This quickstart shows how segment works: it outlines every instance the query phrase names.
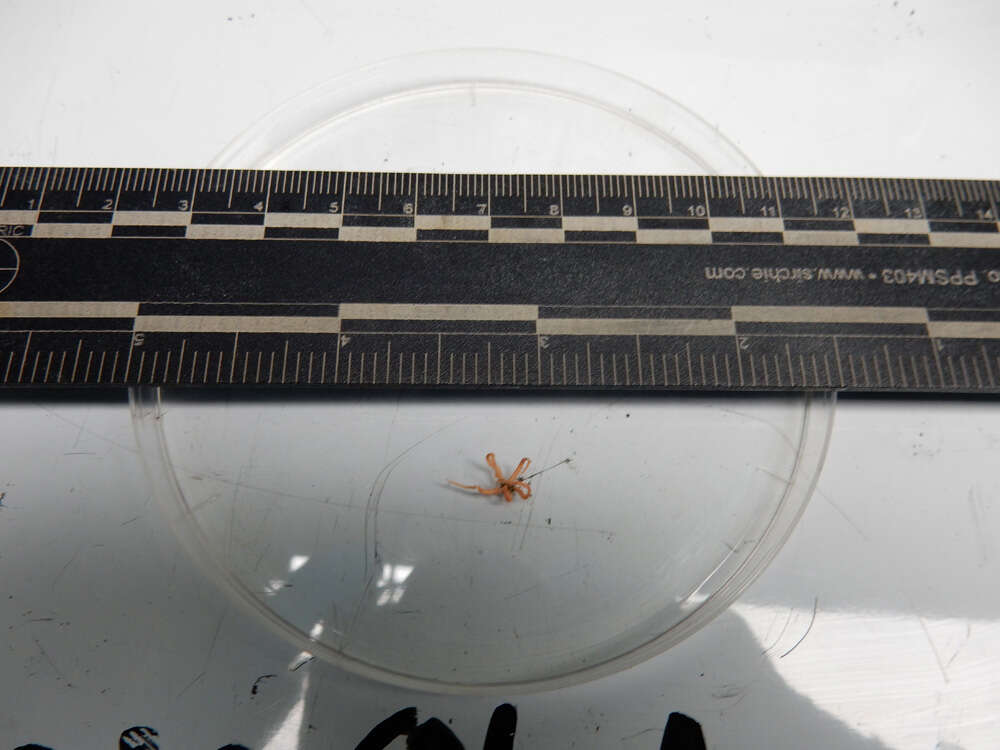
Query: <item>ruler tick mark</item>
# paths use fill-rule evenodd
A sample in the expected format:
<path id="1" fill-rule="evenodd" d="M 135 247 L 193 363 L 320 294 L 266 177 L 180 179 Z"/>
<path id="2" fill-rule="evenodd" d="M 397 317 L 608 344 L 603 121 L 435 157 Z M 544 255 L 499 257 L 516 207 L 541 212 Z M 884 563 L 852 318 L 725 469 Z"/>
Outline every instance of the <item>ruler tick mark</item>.
<path id="1" fill-rule="evenodd" d="M 32 336 L 32 332 L 30 330 L 26 339 L 24 352 L 23 353 L 18 376 L 18 383 L 22 382 L 24 372 L 26 365 L 29 350 Z"/>
<path id="2" fill-rule="evenodd" d="M 642 364 L 641 353 L 641 346 L 640 337 L 637 333 L 635 337 L 637 370 L 637 381 L 640 388 L 643 384 Z"/>
<path id="3" fill-rule="evenodd" d="M 70 382 L 75 382 L 80 357 L 82 348 L 82 339 L 78 339 L 77 347 L 76 347 L 73 365 L 70 378 Z"/>
<path id="4" fill-rule="evenodd" d="M 181 378 L 182 368 L 186 345 L 186 338 L 183 338 L 182 341 L 178 359 L 177 367 L 176 382 L 179 383 Z M 167 379 L 167 367 L 165 364 L 164 381 L 165 383 Z"/>
<path id="5" fill-rule="evenodd" d="M 235 332 L 230 367 L 229 382 L 234 383 L 234 376 L 237 359 L 237 353 L 239 337 L 239 333 Z M 243 382 L 246 381 L 245 373 L 247 368 L 244 368 Z M 221 367 L 221 360 L 220 365 Z"/>
<path id="6" fill-rule="evenodd" d="M 145 351 L 140 352 L 140 358 L 137 375 L 136 376 L 136 382 L 141 384 L 142 380 L 142 376 L 144 368 L 145 358 Z"/>
<path id="7" fill-rule="evenodd" d="M 115 350 L 112 362 L 112 367 L 108 383 L 113 383 L 115 380 L 115 376 L 120 354 L 119 350 Z M 104 354 L 102 351 L 101 367 L 103 370 L 104 360 Z M 123 381 L 124 383 L 127 379 L 123 374 Z"/>
<path id="8" fill-rule="evenodd" d="M 995 383 L 992 369 L 985 345 L 981 345 L 980 349 L 990 386 L 995 388 Z"/>
<path id="9" fill-rule="evenodd" d="M 939 376 L 939 382 L 943 388 L 946 381 L 940 355 L 940 342 L 936 339 L 931 339 L 931 349 L 934 356 L 936 368 Z"/>

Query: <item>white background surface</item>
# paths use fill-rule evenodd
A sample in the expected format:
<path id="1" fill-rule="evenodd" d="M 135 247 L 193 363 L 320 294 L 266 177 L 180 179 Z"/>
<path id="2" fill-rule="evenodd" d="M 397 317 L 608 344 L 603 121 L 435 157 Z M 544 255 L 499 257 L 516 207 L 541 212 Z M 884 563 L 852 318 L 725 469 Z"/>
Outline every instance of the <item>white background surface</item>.
<path id="1" fill-rule="evenodd" d="M 312 3 L 0 3 L 1 162 L 12 164 L 202 166 L 246 126 L 287 98 L 335 74 L 393 54 L 454 46 L 520 47 L 581 58 L 640 79 L 685 103 L 731 138 L 768 174 L 851 174 L 996 178 L 997 57 L 1000 10 L 992 3 L 844 2 L 826 5 L 694 3 L 554 4 L 511 2 L 475 8 L 467 3 L 324 4 Z M 682 711 L 702 723 L 710 747 L 994 748 L 1000 740 L 1000 559 L 1000 409 L 990 401 L 915 402 L 842 401 L 820 487 L 793 537 L 773 565 L 730 611 L 678 648 L 621 675 L 557 693 L 518 697 L 517 747 L 656 748 L 669 711 Z M 315 660 L 295 670 L 297 651 L 239 615 L 195 571 L 158 519 L 139 460 L 125 402 L 75 402 L 36 395 L 0 399 L 0 622 L 7 644 L 0 652 L 0 748 L 34 741 L 53 748 L 113 748 L 122 729 L 139 724 L 157 728 L 161 748 L 213 749 L 234 741 L 256 749 L 353 747 L 374 724 L 405 705 L 448 722 L 467 747 L 479 746 L 496 699 L 459 699 L 408 693 L 359 680 Z"/>

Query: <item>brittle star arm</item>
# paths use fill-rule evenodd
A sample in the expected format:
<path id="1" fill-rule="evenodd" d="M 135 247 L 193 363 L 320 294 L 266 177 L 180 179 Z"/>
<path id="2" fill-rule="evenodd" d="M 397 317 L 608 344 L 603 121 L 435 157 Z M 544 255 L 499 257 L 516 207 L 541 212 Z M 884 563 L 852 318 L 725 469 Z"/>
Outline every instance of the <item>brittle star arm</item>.
<path id="1" fill-rule="evenodd" d="M 498 486 L 490 489 L 486 489 L 477 485 L 468 485 L 457 482 L 453 480 L 448 480 L 449 483 L 455 486 L 466 489 L 475 490 L 484 495 L 495 495 L 500 493 L 502 486 L 498 485 Z"/>

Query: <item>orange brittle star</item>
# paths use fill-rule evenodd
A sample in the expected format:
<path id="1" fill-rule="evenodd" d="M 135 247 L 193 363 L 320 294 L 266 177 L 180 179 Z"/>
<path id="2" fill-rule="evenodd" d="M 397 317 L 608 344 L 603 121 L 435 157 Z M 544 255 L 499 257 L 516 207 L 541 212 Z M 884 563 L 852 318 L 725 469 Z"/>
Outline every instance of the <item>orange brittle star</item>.
<path id="1" fill-rule="evenodd" d="M 495 454 L 491 452 L 486 455 L 486 461 L 493 471 L 498 485 L 489 489 L 476 485 L 468 485 L 449 480 L 450 484 L 464 489 L 475 490 L 484 495 L 495 495 L 502 494 L 507 502 L 511 502 L 513 498 L 512 492 L 516 492 L 522 499 L 528 499 L 531 495 L 531 486 L 526 482 L 521 480 L 521 475 L 529 468 L 531 460 L 523 457 L 517 467 L 508 477 L 504 477 L 496 461 Z"/>

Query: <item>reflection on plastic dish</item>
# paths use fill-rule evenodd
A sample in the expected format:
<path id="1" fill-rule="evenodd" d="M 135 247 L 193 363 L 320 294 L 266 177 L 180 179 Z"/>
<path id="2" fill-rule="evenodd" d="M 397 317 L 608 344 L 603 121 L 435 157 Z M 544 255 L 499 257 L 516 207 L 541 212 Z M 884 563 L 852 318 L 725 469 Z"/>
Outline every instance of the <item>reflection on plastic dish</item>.
<path id="1" fill-rule="evenodd" d="M 404 686 L 450 692 L 518 691 L 567 685 L 625 668 L 676 643 L 722 611 L 776 553 L 804 506 L 822 463 L 833 409 L 833 397 L 711 397 L 629 394 L 262 393 L 213 395 L 147 389 L 133 392 L 135 427 L 159 494 L 189 550 L 228 593 L 303 649 L 356 672 Z M 465 51 L 402 58 L 337 79 L 267 116 L 226 150 L 219 166 L 531 172 L 748 173 L 753 167 L 729 142 L 681 106 L 633 81 L 591 66 L 529 53 Z M 480 495 L 448 482 L 494 487 L 497 480 L 483 458 L 493 452 L 505 477 L 523 456 L 532 461 L 531 498 Z"/>

